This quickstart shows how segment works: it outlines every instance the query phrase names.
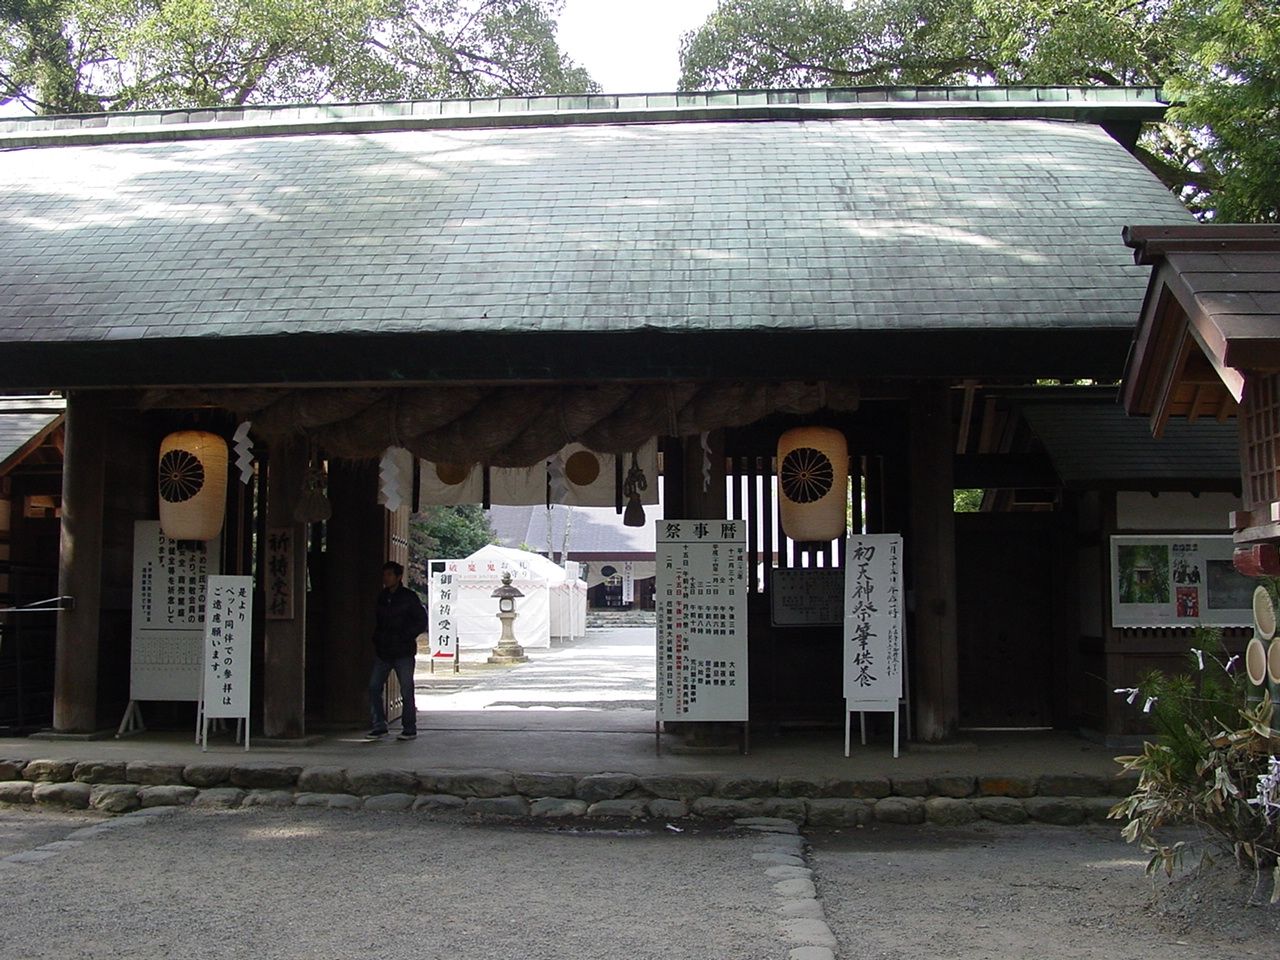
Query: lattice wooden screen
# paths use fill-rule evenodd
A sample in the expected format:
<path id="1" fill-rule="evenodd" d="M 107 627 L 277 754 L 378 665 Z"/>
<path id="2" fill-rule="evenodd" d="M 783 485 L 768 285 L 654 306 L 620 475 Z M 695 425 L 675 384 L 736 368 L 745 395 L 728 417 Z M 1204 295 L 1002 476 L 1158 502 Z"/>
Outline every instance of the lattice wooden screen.
<path id="1" fill-rule="evenodd" d="M 1280 374 L 1249 378 L 1241 407 L 1242 426 L 1241 433 L 1241 456 L 1246 472 L 1246 508 L 1251 508 L 1280 501 L 1277 479 L 1278 459 L 1280 452 Z"/>

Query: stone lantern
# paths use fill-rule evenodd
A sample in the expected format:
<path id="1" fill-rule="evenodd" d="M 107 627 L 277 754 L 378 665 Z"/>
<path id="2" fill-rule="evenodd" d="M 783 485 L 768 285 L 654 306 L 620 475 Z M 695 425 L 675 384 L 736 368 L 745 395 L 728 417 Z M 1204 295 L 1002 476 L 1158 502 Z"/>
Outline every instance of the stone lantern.
<path id="1" fill-rule="evenodd" d="M 502 625 L 499 641 L 487 661 L 492 664 L 514 664 L 527 662 L 528 658 L 514 636 L 513 623 L 517 616 L 515 609 L 515 599 L 525 596 L 520 590 L 512 585 L 511 573 L 507 571 L 502 574 L 502 584 L 492 592 L 491 596 L 499 600 L 499 611 L 497 615 Z"/>

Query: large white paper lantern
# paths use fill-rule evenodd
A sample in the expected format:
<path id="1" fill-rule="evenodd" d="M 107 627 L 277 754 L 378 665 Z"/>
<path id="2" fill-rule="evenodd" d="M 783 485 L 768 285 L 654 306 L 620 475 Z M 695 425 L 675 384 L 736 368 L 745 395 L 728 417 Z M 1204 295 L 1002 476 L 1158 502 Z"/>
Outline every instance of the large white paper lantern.
<path id="1" fill-rule="evenodd" d="M 787 535 L 796 541 L 827 541 L 843 537 L 846 527 L 849 454 L 846 441 L 842 431 L 825 427 L 802 427 L 789 430 L 780 437 L 777 450 L 779 505 L 782 526 Z"/>
<path id="2" fill-rule="evenodd" d="M 225 511 L 228 468 L 228 446 L 223 437 L 205 431 L 179 431 L 166 436 L 161 444 L 159 456 L 159 517 L 162 530 L 166 536 L 176 540 L 206 541 L 216 538 L 222 530 Z"/>

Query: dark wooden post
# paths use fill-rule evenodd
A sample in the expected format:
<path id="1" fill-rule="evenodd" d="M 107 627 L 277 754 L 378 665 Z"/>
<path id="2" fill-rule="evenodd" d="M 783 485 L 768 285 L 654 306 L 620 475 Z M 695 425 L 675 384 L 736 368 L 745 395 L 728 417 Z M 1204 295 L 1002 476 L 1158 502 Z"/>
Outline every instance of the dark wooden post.
<path id="1" fill-rule="evenodd" d="M 67 400 L 60 539 L 59 594 L 73 598 L 73 608 L 57 614 L 53 726 L 58 733 L 93 733 L 97 728 L 97 704 L 107 418 L 99 401 L 90 394 L 72 393 Z"/>
<path id="2" fill-rule="evenodd" d="M 331 462 L 327 489 L 333 512 L 327 528 L 325 593 L 327 610 L 324 645 L 325 720 L 334 723 L 368 723 L 366 688 L 372 661 L 372 636 L 383 555 L 385 510 L 378 502 L 378 462 Z"/>
<path id="3" fill-rule="evenodd" d="M 920 383 L 913 388 L 910 401 L 909 456 L 911 512 L 910 539 L 906 544 L 913 574 L 915 603 L 915 700 L 918 738 L 931 742 L 954 736 L 959 720 L 953 460 L 954 448 L 950 412 L 950 390 L 945 383 Z"/>
<path id="4" fill-rule="evenodd" d="M 302 492 L 307 467 L 308 451 L 305 441 L 289 440 L 274 445 L 270 448 L 267 469 L 267 528 L 287 528 L 291 531 L 290 584 L 293 607 L 290 619 L 266 619 L 263 673 L 263 735 L 267 738 L 290 739 L 305 736 L 305 635 L 307 578 L 306 561 L 307 525 L 295 523 L 293 514 Z"/>
<path id="5" fill-rule="evenodd" d="M 726 452 L 724 431 L 712 431 L 707 439 L 710 448 L 711 472 L 710 484 L 706 484 L 703 470 L 704 454 L 700 436 L 685 437 L 683 443 L 683 512 L 680 519 L 726 519 L 728 515 L 728 506 L 726 494 Z"/>

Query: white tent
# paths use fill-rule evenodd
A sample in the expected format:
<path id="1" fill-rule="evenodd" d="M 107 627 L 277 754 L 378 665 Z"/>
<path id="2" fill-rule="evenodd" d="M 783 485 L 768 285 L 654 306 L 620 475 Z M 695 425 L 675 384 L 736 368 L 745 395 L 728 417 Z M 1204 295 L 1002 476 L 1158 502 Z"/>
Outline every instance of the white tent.
<path id="1" fill-rule="evenodd" d="M 446 561 L 444 570 L 453 574 L 458 588 L 453 612 L 459 646 L 463 650 L 479 651 L 491 648 L 498 642 L 501 627 L 492 593 L 500 584 L 504 573 L 511 572 L 513 585 L 525 595 L 516 602 L 515 636 L 522 646 L 537 649 L 582 636 L 585 630 L 586 583 L 568 577 L 566 571 L 547 558 L 531 552 L 491 545 L 480 549 L 465 559 Z"/>

